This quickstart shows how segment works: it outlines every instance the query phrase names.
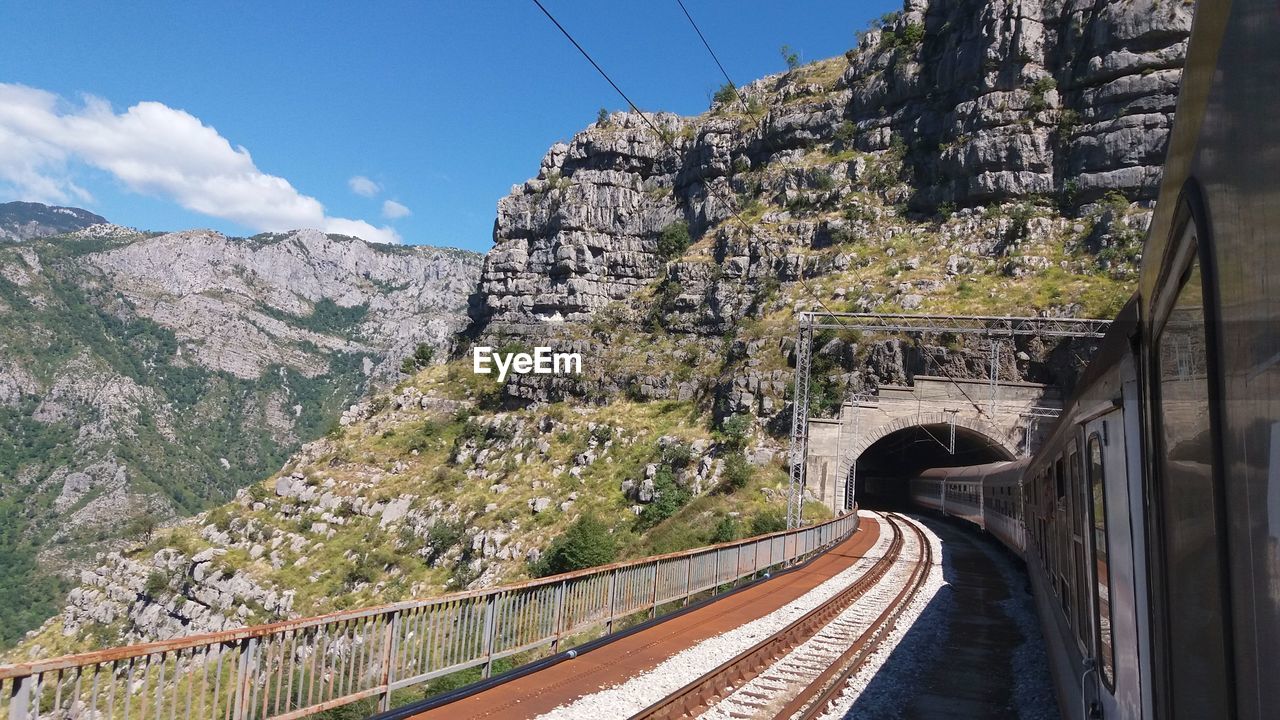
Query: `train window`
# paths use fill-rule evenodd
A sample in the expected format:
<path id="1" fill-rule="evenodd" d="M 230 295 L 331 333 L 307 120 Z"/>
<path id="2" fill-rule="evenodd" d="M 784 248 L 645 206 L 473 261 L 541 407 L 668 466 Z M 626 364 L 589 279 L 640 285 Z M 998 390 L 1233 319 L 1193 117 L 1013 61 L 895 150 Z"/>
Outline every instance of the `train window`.
<path id="1" fill-rule="evenodd" d="M 1106 686 L 1114 690 L 1114 664 L 1110 584 L 1110 568 L 1107 535 L 1107 517 L 1104 492 L 1105 480 L 1101 440 L 1098 434 L 1093 433 L 1087 442 L 1088 467 L 1088 480 L 1090 489 L 1091 525 L 1093 535 L 1094 563 L 1096 575 L 1096 609 L 1097 613 L 1096 636 L 1099 669 Z"/>
<path id="2" fill-rule="evenodd" d="M 1211 426 L 1207 341 L 1203 283 L 1193 248 L 1191 265 L 1182 277 L 1167 318 L 1156 339 L 1154 348 L 1159 450 L 1157 457 L 1163 548 L 1165 623 L 1169 640 L 1165 652 L 1168 671 L 1168 718 L 1196 718 L 1218 716 L 1230 703 L 1224 591 L 1226 587 L 1218 490 L 1215 486 L 1213 430 Z M 1194 229 L 1188 227 L 1190 247 L 1195 248 Z"/>

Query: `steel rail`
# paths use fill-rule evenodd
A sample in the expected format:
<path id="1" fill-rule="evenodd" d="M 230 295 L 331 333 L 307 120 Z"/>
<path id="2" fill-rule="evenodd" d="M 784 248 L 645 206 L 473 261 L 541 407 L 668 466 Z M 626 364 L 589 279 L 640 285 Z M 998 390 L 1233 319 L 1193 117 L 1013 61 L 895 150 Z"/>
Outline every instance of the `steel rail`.
<path id="1" fill-rule="evenodd" d="M 693 717 L 723 697 L 726 693 L 756 677 L 774 662 L 814 635 L 879 582 L 897 560 L 903 544 L 902 533 L 895 522 L 887 521 L 894 535 L 885 554 L 851 584 L 785 627 L 700 677 L 632 716 L 632 720 L 664 720 Z"/>
<path id="2" fill-rule="evenodd" d="M 927 537 L 915 523 L 903 519 L 918 538 L 920 553 L 911 578 L 898 593 L 890 604 L 844 653 L 772 717 L 776 720 L 811 720 L 826 712 L 892 629 L 900 615 L 914 599 L 927 580 L 933 557 L 932 547 Z"/>

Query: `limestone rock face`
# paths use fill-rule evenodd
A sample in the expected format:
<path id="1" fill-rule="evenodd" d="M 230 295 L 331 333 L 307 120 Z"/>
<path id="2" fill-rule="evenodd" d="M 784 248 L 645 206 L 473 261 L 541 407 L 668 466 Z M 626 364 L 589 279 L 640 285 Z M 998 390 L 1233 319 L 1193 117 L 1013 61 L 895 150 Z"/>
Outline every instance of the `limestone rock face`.
<path id="1" fill-rule="evenodd" d="M 480 256 L 452 249 L 377 246 L 358 239 L 305 230 L 240 239 L 200 230 L 153 235 L 108 224 L 88 212 L 24 205 L 22 217 L 67 218 L 72 232 L 46 238 L 23 232 L 0 244 L 0 437 L 21 439 L 0 464 L 0 497 L 20 496 L 51 511 L 21 515 L 9 536 L 31 544 L 0 547 L 0 554 L 29 554 L 31 574 L 54 572 L 71 575 L 88 566 L 94 552 L 121 546 L 123 538 L 212 502 L 225 501 L 239 488 L 269 475 L 303 442 L 315 438 L 364 392 L 398 377 L 400 364 L 422 342 L 435 348 L 438 359 L 449 355 L 455 334 L 467 324 L 466 306 L 479 274 Z M 56 610 L 50 590 L 31 598 Z M 34 579 L 16 575 L 7 579 L 20 585 Z M 0 229 L 10 210 L 0 205 Z"/>
<path id="2" fill-rule="evenodd" d="M 911 4 L 896 24 L 880 33 L 899 32 L 909 24 L 921 23 L 926 32 L 917 58 L 904 62 L 902 48 L 861 53 L 843 76 L 848 87 L 869 86 L 870 93 L 854 93 L 845 113 L 860 129 L 895 133 L 906 140 L 919 187 L 918 203 L 966 205 L 1068 190 L 1083 200 L 1117 189 L 1133 199 L 1154 199 L 1175 104 L 1193 5 L 1142 0 L 1102 2 L 971 2 Z M 894 73 L 875 73 L 882 63 L 891 63 Z"/>
<path id="3" fill-rule="evenodd" d="M 487 254 L 480 286 L 484 299 L 483 316 L 499 315 L 501 323 L 532 329 L 542 324 L 580 320 L 610 302 L 628 297 L 660 272 L 662 264 L 656 253 L 657 238 L 663 228 L 683 216 L 670 190 L 679 160 L 639 115 L 615 113 L 607 125 L 581 133 L 570 143 L 554 145 L 543 160 L 539 176 L 517 187 L 499 202 L 494 248 Z M 671 114 L 659 114 L 648 117 L 659 130 L 676 137 L 687 121 Z"/>
<path id="4" fill-rule="evenodd" d="M 749 242 L 718 232 L 711 238 L 716 278 L 707 264 L 670 263 L 657 250 L 663 228 L 683 220 L 694 237 L 740 212 L 738 196 L 755 194 L 788 206 L 796 201 L 857 202 L 841 183 L 874 181 L 874 166 L 861 157 L 822 169 L 806 168 L 800 158 L 818 142 L 864 153 L 896 153 L 911 179 L 891 200 L 925 212 L 947 204 L 960 208 L 1049 196 L 1078 206 L 1115 190 L 1131 200 L 1150 200 L 1156 193 L 1191 21 L 1192 5 L 1154 0 L 963 0 L 951 3 L 909 0 L 894 21 L 865 35 L 833 82 L 824 85 L 799 72 L 767 77 L 740 88 L 743 101 L 757 104 L 756 119 L 746 123 L 731 102 L 695 119 L 660 113 L 646 116 L 666 140 L 638 115 L 618 112 L 549 150 L 536 176 L 500 200 L 492 250 L 486 258 L 473 313 L 479 334 L 538 334 L 566 322 L 585 320 L 612 302 L 626 299 L 665 274 L 687 290 L 673 305 L 697 310 L 687 326 L 718 334 L 747 308 L 734 282 L 769 277 L 787 280 L 818 273 L 796 250 L 859 229 L 856 224 L 792 220 L 785 212 L 760 219 L 777 233 L 755 229 Z M 741 173 L 781 167 L 793 168 L 747 183 Z"/>
<path id="5" fill-rule="evenodd" d="M 194 230 L 147 238 L 90 256 L 86 261 L 106 275 L 116 289 L 135 299 L 138 313 L 176 332 L 197 364 L 241 377 L 257 377 L 273 364 L 290 365 L 311 376 L 327 371 L 329 353 L 367 354 L 374 362 L 372 373 L 391 378 L 400 360 L 422 341 L 448 351 L 452 335 L 464 327 L 466 298 L 476 284 L 478 257 L 462 251 L 421 247 L 388 247 L 310 229 L 238 240 L 210 231 Z M 296 322 L 323 311 L 318 304 L 346 317 L 318 318 L 311 324 Z M 309 353 L 297 346 L 315 345 L 321 352 Z"/>

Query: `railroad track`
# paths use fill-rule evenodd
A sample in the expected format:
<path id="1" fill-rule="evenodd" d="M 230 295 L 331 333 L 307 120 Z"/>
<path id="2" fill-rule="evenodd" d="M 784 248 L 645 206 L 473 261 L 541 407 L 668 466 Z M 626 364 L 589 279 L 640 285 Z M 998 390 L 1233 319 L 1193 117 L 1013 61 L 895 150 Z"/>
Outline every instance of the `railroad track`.
<path id="1" fill-rule="evenodd" d="M 695 717 L 705 712 L 712 717 L 743 718 L 812 718 L 825 711 L 867 659 L 926 579 L 933 555 L 927 538 L 915 524 L 893 515 L 882 515 L 893 536 L 886 554 L 851 585 L 778 632 L 632 717 L 656 720 Z M 910 565 L 900 564 L 903 553 L 915 560 Z M 901 584 L 886 581 L 889 573 L 901 579 Z M 904 525 L 912 531 L 909 543 L 902 529 Z"/>

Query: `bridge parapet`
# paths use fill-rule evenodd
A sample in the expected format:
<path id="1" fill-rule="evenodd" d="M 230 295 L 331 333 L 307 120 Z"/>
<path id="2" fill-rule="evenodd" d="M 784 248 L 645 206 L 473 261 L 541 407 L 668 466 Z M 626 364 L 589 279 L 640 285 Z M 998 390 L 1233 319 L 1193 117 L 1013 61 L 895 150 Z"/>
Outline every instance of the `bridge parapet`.
<path id="1" fill-rule="evenodd" d="M 612 632 L 616 623 L 671 611 L 697 595 L 715 595 L 744 579 L 807 559 L 848 537 L 859 527 L 856 512 L 811 526 L 713 546 L 630 561 L 515 584 L 216 633 L 0 666 L 0 716 L 13 720 L 40 718 L 272 718 L 279 720 L 304 717 L 369 698 L 377 698 L 382 709 L 389 709 L 392 692 L 469 668 L 480 667 L 487 678 L 495 660 L 533 651 L 559 651 L 562 641 L 592 632 Z"/>

